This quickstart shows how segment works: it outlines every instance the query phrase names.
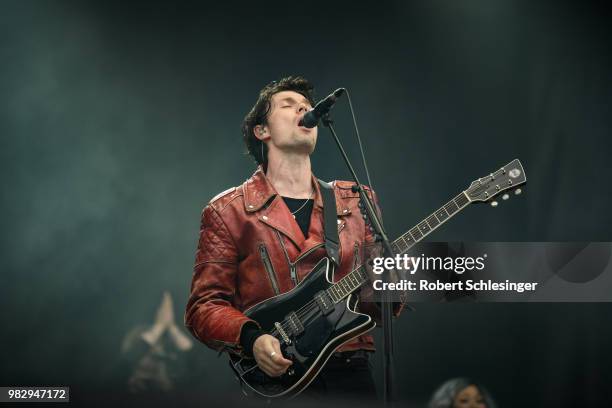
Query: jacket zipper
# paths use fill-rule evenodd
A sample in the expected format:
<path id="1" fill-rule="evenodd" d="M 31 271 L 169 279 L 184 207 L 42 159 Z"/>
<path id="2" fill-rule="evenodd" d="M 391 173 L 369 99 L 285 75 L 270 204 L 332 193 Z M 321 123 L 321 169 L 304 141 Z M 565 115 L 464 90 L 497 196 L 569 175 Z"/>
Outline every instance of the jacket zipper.
<path id="1" fill-rule="evenodd" d="M 325 245 L 322 243 L 314 246 L 304 253 L 299 256 L 295 261 L 296 262 L 291 262 L 287 251 L 282 238 L 279 232 L 275 231 L 284 254 L 287 262 L 289 266 L 291 279 L 295 287 L 299 282 L 297 274 L 297 263 L 306 256 L 311 253 L 315 250 Z"/>
<path id="2" fill-rule="evenodd" d="M 261 258 L 267 273 L 274 292 L 277 296 L 280 292 L 276 278 L 273 266 L 271 262 L 269 254 L 265 244 L 261 243 L 259 247 L 259 250 Z"/>
<path id="3" fill-rule="evenodd" d="M 353 264 L 351 272 L 355 270 L 359 265 L 359 244 L 356 242 L 354 245 L 354 253 Z"/>

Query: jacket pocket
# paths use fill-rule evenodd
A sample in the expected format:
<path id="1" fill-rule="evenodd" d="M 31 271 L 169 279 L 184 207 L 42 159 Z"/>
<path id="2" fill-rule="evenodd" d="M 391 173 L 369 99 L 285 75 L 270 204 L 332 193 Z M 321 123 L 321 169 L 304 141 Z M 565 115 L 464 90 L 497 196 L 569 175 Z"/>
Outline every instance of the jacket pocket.
<path id="1" fill-rule="evenodd" d="M 269 278 L 272 288 L 276 296 L 281 293 L 280 292 L 274 269 L 266 246 L 262 243 L 259 247 L 260 257 L 261 255 L 262 262 Z"/>

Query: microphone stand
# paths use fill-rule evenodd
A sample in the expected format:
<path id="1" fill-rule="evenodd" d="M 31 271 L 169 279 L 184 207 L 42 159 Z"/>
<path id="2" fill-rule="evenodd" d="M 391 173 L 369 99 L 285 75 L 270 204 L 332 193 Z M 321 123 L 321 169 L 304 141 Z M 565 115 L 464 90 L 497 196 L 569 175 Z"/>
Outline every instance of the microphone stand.
<path id="1" fill-rule="evenodd" d="M 383 333 L 383 399 L 385 407 L 391 407 L 394 400 L 395 394 L 393 375 L 394 370 L 393 357 L 393 337 L 392 304 L 390 296 L 385 290 L 383 294 L 382 311 Z M 393 252 L 385 230 L 371 200 L 365 192 L 349 159 L 333 127 L 333 122 L 327 113 L 321 119 L 325 127 L 329 129 L 352 176 L 356 184 L 353 188 L 353 192 L 358 192 L 366 214 L 377 240 L 382 242 L 385 256 L 393 256 Z"/>

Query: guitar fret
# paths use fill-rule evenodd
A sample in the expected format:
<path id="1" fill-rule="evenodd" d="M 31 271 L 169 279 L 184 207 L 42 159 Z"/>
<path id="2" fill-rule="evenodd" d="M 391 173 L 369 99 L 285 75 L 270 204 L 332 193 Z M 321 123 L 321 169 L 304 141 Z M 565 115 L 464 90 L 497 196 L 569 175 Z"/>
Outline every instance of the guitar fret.
<path id="1" fill-rule="evenodd" d="M 353 279 L 354 279 L 357 285 L 357 287 L 361 285 L 362 282 L 361 281 L 357 272 L 358 271 L 354 271 L 350 273 L 353 275 Z"/>
<path id="2" fill-rule="evenodd" d="M 415 241 L 413 237 L 408 233 L 410 236 L 407 241 L 405 238 L 405 242 L 407 243 L 407 250 L 415 244 Z"/>
<path id="3" fill-rule="evenodd" d="M 420 232 L 422 232 L 424 236 L 425 235 L 430 232 L 430 228 L 426 221 L 424 221 L 420 223 L 418 227 Z"/>
<path id="4" fill-rule="evenodd" d="M 327 292 L 326 290 L 328 296 L 331 298 L 333 303 L 337 303 L 337 300 L 333 292 L 333 286 L 329 288 L 328 288 Z"/>
<path id="5" fill-rule="evenodd" d="M 408 249 L 408 245 L 402 235 L 396 242 L 397 242 L 398 251 L 396 252 L 404 252 L 404 250 Z"/>
<path id="6" fill-rule="evenodd" d="M 427 218 L 427 222 L 432 229 L 436 228 L 440 223 L 437 219 L 434 213 Z"/>
<path id="7" fill-rule="evenodd" d="M 454 198 L 456 199 L 452 200 L 457 204 L 459 208 L 463 207 L 468 201 L 468 200 L 465 194 L 463 192 L 458 196 Z"/>
<path id="8" fill-rule="evenodd" d="M 359 272 L 357 271 L 352 272 L 355 273 L 355 278 L 358 283 L 358 287 L 359 285 L 360 287 L 363 282 L 363 279 L 362 281 L 361 276 Z"/>
<path id="9" fill-rule="evenodd" d="M 415 239 L 410 232 L 409 230 L 407 233 L 403 235 L 405 241 L 407 245 L 406 251 L 407 250 L 415 243 Z"/>
<path id="10" fill-rule="evenodd" d="M 421 237 L 422 239 L 423 235 L 419 230 L 418 226 L 416 227 L 415 227 L 409 231 L 411 235 L 415 238 L 415 241 L 418 241 Z"/>
<path id="11" fill-rule="evenodd" d="M 443 207 L 439 209 L 438 209 L 436 213 L 437 218 L 442 222 L 447 219 L 449 215 L 448 214 L 444 208 Z"/>
<path id="12" fill-rule="evenodd" d="M 457 205 L 453 202 L 455 201 L 453 200 L 449 202 L 444 206 L 444 207 L 447 212 L 449 215 L 449 216 L 454 214 L 459 209 Z"/>

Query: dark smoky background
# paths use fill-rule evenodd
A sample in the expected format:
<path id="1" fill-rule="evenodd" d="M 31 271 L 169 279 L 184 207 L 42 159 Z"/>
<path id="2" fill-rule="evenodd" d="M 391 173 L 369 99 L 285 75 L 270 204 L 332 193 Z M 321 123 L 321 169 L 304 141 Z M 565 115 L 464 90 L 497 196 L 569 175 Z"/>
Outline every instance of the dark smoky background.
<path id="1" fill-rule="evenodd" d="M 125 335 L 138 325 L 152 323 L 164 289 L 172 295 L 176 322 L 180 325 L 189 290 L 201 210 L 214 195 L 245 180 L 254 170 L 254 163 L 244 155 L 239 124 L 265 83 L 289 74 L 303 74 L 316 85 L 319 99 L 339 86 L 349 88 L 390 237 L 397 237 L 480 177 L 519 157 L 529 178 L 523 194 L 497 207 L 472 206 L 428 238 L 433 241 L 611 241 L 610 132 L 611 72 L 609 15 L 603 2 L 437 0 L 321 3 L 237 2 L 3 1 L 0 13 L 0 113 L 2 202 L 1 385 L 68 385 L 81 401 L 123 390 L 125 383 L 121 345 Z M 610 304 L 422 304 L 401 316 L 396 325 L 396 376 L 399 398 L 406 406 L 422 406 L 440 383 L 453 376 L 472 376 L 486 385 L 501 406 L 602 406 L 609 402 L 603 392 L 612 378 Z M 192 399 L 222 401 L 239 390 L 223 357 L 196 343 L 187 377 Z M 321 128 L 312 166 L 322 179 L 349 178 L 328 130 Z M 345 98 L 333 110 L 337 129 L 356 165 L 359 157 Z M 381 365 L 377 359 L 374 373 L 381 379 Z"/>

